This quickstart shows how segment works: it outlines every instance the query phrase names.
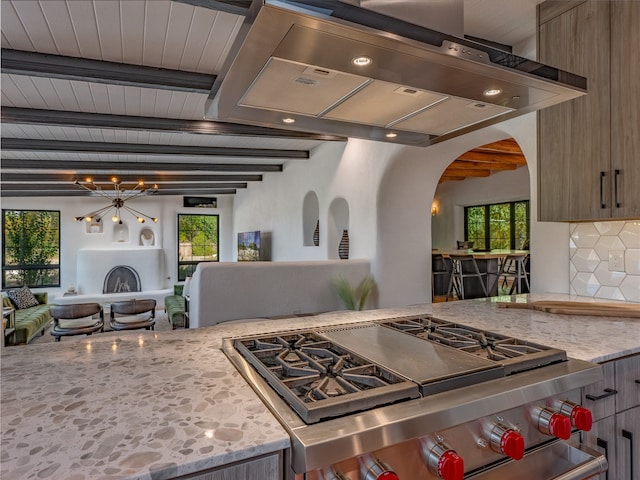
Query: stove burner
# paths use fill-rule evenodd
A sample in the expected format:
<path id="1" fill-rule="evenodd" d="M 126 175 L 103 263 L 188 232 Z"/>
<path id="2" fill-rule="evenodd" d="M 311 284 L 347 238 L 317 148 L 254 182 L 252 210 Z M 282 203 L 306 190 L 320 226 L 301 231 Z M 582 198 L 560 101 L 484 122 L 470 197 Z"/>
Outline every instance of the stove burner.
<path id="1" fill-rule="evenodd" d="M 419 396 L 414 385 L 395 374 L 327 340 L 312 332 L 284 334 L 266 337 L 236 340 L 236 347 L 245 357 L 278 392 L 282 396 L 290 402 L 294 398 L 294 407 L 307 423 L 314 423 L 316 407 L 325 410 L 321 415 L 340 415 L 392 402 L 401 399 L 407 399 Z M 349 396 L 369 398 L 364 402 L 350 402 L 342 397 Z M 333 400 L 340 399 L 340 406 Z M 326 407 L 322 404 L 332 404 Z"/>
<path id="2" fill-rule="evenodd" d="M 547 364 L 566 360 L 566 354 L 562 351 L 525 341 L 491 332 L 430 317 L 413 317 L 395 319 L 389 322 L 384 322 L 383 325 L 415 336 L 430 341 L 435 342 L 494 361 L 507 367 L 506 374 L 510 374 Z"/>

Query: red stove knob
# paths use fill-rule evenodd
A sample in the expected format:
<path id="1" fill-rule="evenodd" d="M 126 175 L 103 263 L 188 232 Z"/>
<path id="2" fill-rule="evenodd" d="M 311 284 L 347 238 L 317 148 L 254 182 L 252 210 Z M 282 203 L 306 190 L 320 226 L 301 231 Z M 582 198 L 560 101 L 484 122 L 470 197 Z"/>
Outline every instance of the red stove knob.
<path id="1" fill-rule="evenodd" d="M 556 412 L 548 408 L 544 408 L 540 410 L 538 418 L 538 428 L 542 433 L 553 436 L 565 440 L 569 439 L 571 432 L 571 421 L 568 417 L 558 412 Z"/>
<path id="2" fill-rule="evenodd" d="M 367 455 L 361 459 L 362 473 L 363 480 L 400 480 L 396 473 L 392 471 L 390 467 L 380 460 Z"/>
<path id="3" fill-rule="evenodd" d="M 568 416 L 573 427 L 583 431 L 591 431 L 593 421 L 592 416 L 592 412 L 588 409 L 580 405 L 578 405 L 570 401 L 566 400 L 561 405 L 559 410 L 562 415 Z"/>
<path id="4" fill-rule="evenodd" d="M 455 451 L 442 442 L 438 442 L 432 445 L 425 443 L 422 449 L 422 455 L 425 462 L 431 471 L 437 474 L 440 479 L 447 480 L 462 480 L 464 475 L 464 460 Z"/>
<path id="5" fill-rule="evenodd" d="M 524 454 L 524 439 L 522 435 L 514 430 L 507 427 L 501 424 L 496 424 L 491 432 L 490 439 L 491 447 L 495 450 L 515 460 L 519 460 L 523 458 Z"/>

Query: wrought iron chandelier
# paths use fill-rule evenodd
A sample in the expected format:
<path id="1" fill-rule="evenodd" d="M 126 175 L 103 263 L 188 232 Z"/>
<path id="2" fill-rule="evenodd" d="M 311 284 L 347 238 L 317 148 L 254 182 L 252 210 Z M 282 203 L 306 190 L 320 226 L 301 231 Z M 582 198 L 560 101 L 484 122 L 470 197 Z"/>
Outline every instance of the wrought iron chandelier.
<path id="1" fill-rule="evenodd" d="M 87 178 L 83 181 L 75 179 L 74 184 L 92 193 L 102 197 L 109 201 L 108 205 L 97 210 L 93 211 L 81 216 L 73 217 L 76 222 L 83 220 L 90 222 L 94 221 L 98 222 L 113 209 L 112 221 L 122 224 L 121 211 L 126 211 L 136 217 L 137 221 L 141 223 L 145 223 L 145 217 L 157 224 L 158 218 L 147 215 L 129 206 L 128 202 L 133 199 L 142 196 L 157 193 L 159 186 L 147 187 L 142 179 L 128 189 L 117 177 L 112 177 L 109 182 L 101 182 L 113 188 L 112 190 L 104 190 L 100 182 L 94 182 L 92 178 Z"/>

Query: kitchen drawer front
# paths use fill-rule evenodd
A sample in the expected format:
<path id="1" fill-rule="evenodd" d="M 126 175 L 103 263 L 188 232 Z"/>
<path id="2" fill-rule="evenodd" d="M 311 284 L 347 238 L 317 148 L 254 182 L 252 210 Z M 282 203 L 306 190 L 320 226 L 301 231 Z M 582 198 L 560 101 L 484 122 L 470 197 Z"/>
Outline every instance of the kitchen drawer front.
<path id="1" fill-rule="evenodd" d="M 622 359 L 615 362 L 615 384 L 619 394 L 615 395 L 616 401 L 616 411 L 621 412 L 630 408 L 640 405 L 640 354 L 634 356 Z"/>
<path id="2" fill-rule="evenodd" d="M 616 480 L 616 441 L 615 416 L 610 416 L 593 423 L 591 431 L 581 433 L 581 441 L 587 446 L 605 455 L 608 462 L 608 472 L 593 478 L 597 480 Z"/>
<path id="3" fill-rule="evenodd" d="M 615 382 L 615 362 L 610 362 L 602 364 L 603 370 L 603 380 L 583 388 L 582 393 L 582 402 L 583 406 L 591 410 L 595 421 L 615 414 L 617 392 Z"/>
<path id="4" fill-rule="evenodd" d="M 282 474 L 281 470 L 282 458 L 281 454 L 272 454 L 258 458 L 239 462 L 232 465 L 215 469 L 208 472 L 202 472 L 179 478 L 186 480 L 234 480 L 241 479 L 282 480 Z"/>

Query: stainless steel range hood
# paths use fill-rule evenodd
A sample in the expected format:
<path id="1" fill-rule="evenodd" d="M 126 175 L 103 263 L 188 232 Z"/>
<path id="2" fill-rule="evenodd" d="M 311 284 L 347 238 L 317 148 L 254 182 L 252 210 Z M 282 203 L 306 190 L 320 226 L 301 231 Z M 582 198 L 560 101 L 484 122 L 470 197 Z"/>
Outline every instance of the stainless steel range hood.
<path id="1" fill-rule="evenodd" d="M 237 38 L 224 71 L 217 78 L 206 106 L 205 118 L 279 128 L 362 138 L 412 145 L 427 146 L 511 118 L 575 98 L 586 93 L 586 79 L 494 48 L 422 27 L 354 5 L 354 0 L 254 0 L 247 18 Z M 370 63 L 358 66 L 356 59 L 368 59 Z"/>

